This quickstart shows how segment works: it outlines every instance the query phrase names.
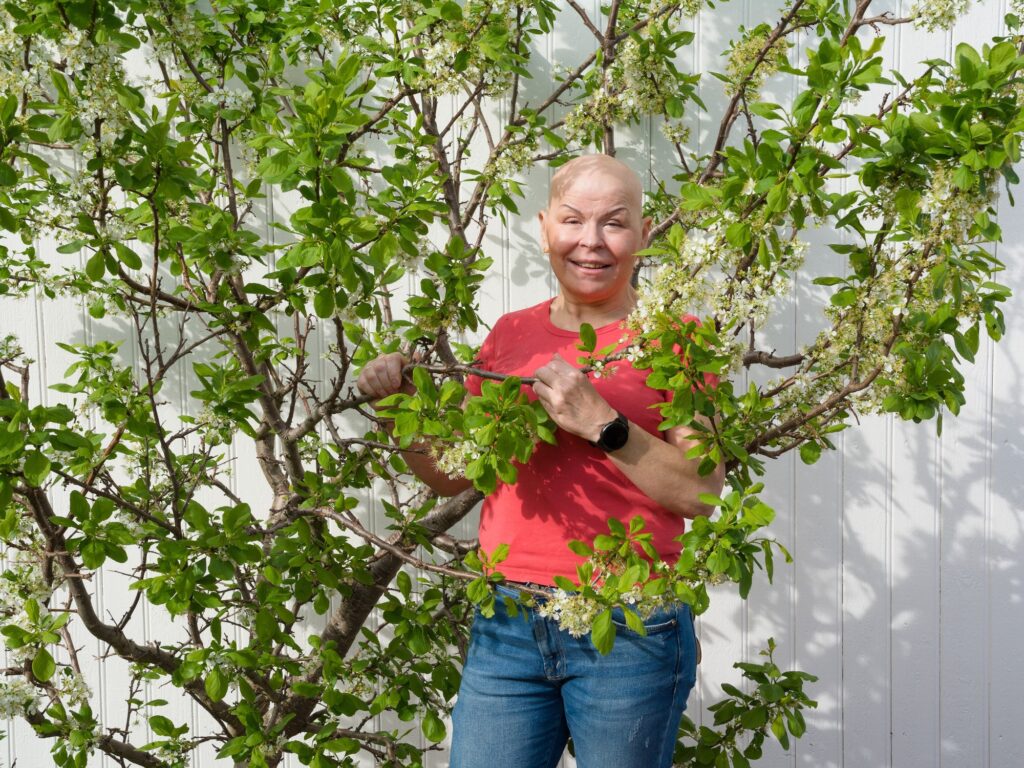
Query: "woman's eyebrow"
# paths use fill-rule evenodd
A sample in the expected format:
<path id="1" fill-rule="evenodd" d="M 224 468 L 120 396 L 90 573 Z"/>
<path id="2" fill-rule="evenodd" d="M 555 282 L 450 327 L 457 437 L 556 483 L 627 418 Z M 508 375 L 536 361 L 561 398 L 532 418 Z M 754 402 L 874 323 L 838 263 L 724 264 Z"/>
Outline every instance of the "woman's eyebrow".
<path id="1" fill-rule="evenodd" d="M 607 218 L 625 213 L 626 215 L 630 215 L 630 208 L 625 205 L 620 205 L 607 212 L 602 214 L 602 218 Z M 582 215 L 582 211 L 567 203 L 560 203 L 558 208 L 568 208 L 571 212 Z"/>

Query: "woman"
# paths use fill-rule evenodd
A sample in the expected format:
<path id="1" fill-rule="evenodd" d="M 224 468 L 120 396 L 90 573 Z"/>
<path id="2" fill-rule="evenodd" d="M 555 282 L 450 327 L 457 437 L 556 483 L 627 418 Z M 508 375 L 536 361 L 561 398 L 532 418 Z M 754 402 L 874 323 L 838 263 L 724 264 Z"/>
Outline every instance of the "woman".
<path id="1" fill-rule="evenodd" d="M 636 304 L 632 280 L 637 251 L 646 245 L 651 221 L 643 217 L 641 180 L 625 165 L 606 155 L 575 158 L 553 176 L 547 209 L 540 214 L 541 243 L 561 288 L 556 298 L 500 318 L 481 349 L 480 367 L 498 372 L 537 378 L 527 393 L 538 398 L 559 428 L 557 446 L 540 445 L 513 485 L 501 485 L 485 502 L 481 517 L 480 545 L 489 552 L 500 543 L 510 544 L 510 554 L 500 567 L 509 582 L 498 590 L 517 597 L 516 584 L 551 586 L 555 575 L 572 575 L 579 560 L 566 546 L 573 538 L 591 542 L 613 516 L 625 521 L 642 514 L 660 555 L 671 560 L 678 552 L 683 519 L 712 511 L 698 500 L 699 494 L 721 492 L 722 469 L 702 478 L 686 453 L 695 443 L 693 430 L 681 426 L 659 433 L 660 414 L 652 407 L 672 395 L 646 387 L 646 372 L 633 370 L 627 361 L 612 362 L 600 378 L 585 375 L 573 365 L 581 325 L 588 322 L 597 332 L 597 349 L 621 343 L 626 333 L 621 324 Z M 556 765 L 571 735 L 579 768 L 656 768 L 670 765 L 679 722 L 695 678 L 696 645 L 690 608 L 678 604 L 649 616 L 646 637 L 620 627 L 612 653 L 601 657 L 587 638 L 573 638 L 550 619 L 526 609 L 526 617 L 508 617 L 500 600 L 493 619 L 476 619 L 453 720 L 452 768 L 538 768 Z M 362 393 L 381 397 L 403 390 L 402 369 L 407 361 L 397 352 L 371 361 L 356 382 Z M 454 494 L 470 485 L 464 478 L 447 478 L 424 454 L 408 454 L 413 471 L 440 494 Z M 469 380 L 468 389 L 479 392 L 479 380 Z"/>

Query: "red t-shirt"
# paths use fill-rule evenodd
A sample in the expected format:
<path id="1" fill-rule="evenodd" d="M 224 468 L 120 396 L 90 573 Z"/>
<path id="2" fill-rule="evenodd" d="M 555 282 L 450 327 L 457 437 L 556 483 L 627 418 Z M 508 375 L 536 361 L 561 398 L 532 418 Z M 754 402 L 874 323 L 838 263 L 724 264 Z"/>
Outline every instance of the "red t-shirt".
<path id="1" fill-rule="evenodd" d="M 510 547 L 508 558 L 497 567 L 508 580 L 552 585 L 555 574 L 575 579 L 575 568 L 583 559 L 571 552 L 566 544 L 574 538 L 591 544 L 596 535 L 608 533 L 607 520 L 612 516 L 627 524 L 635 515 L 643 515 L 657 551 L 665 559 L 673 562 L 681 547 L 674 539 L 684 533 L 684 519 L 651 500 L 619 470 L 602 450 L 589 444 L 586 440 L 558 429 L 556 446 L 540 442 L 527 465 L 519 465 L 516 484 L 502 484 L 484 501 L 479 532 L 481 547 L 489 552 L 503 542 Z M 579 333 L 555 327 L 549 319 L 550 301 L 500 317 L 483 344 L 480 355 L 480 367 L 495 372 L 530 377 L 557 352 L 574 366 L 579 356 Z M 650 371 L 633 369 L 624 359 L 607 365 L 615 372 L 589 377 L 603 398 L 636 425 L 664 439 L 657 427 L 662 418 L 656 404 L 671 399 L 671 393 L 648 388 L 645 381 Z M 630 332 L 618 321 L 596 329 L 598 350 L 618 342 Z M 470 393 L 480 394 L 480 378 L 469 377 L 466 383 Z M 532 387 L 524 386 L 523 391 L 534 401 Z"/>

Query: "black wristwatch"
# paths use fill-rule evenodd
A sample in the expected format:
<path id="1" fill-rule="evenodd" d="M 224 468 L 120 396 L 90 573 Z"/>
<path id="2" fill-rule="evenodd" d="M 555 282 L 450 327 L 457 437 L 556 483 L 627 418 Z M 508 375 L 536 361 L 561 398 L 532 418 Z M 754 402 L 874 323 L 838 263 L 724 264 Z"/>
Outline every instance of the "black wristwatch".
<path id="1" fill-rule="evenodd" d="M 629 423 L 627 419 L 621 412 L 617 412 L 617 418 L 603 425 L 597 441 L 589 441 L 595 446 L 606 452 L 611 452 L 620 449 L 627 443 L 629 435 Z"/>

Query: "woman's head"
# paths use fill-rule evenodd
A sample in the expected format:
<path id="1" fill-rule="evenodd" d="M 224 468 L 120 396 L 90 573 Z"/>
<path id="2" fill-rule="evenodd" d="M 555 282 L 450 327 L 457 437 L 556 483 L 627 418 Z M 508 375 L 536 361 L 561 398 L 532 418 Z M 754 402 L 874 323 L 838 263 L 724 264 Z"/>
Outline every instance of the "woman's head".
<path id="1" fill-rule="evenodd" d="M 651 223 L 642 213 L 642 185 L 636 174 L 622 162 L 605 155 L 592 155 L 573 159 L 560 168 L 552 179 L 547 209 L 540 214 L 541 242 L 561 287 L 563 297 L 575 305 L 632 305 L 631 279 L 636 261 L 635 253 L 646 245 Z"/>

